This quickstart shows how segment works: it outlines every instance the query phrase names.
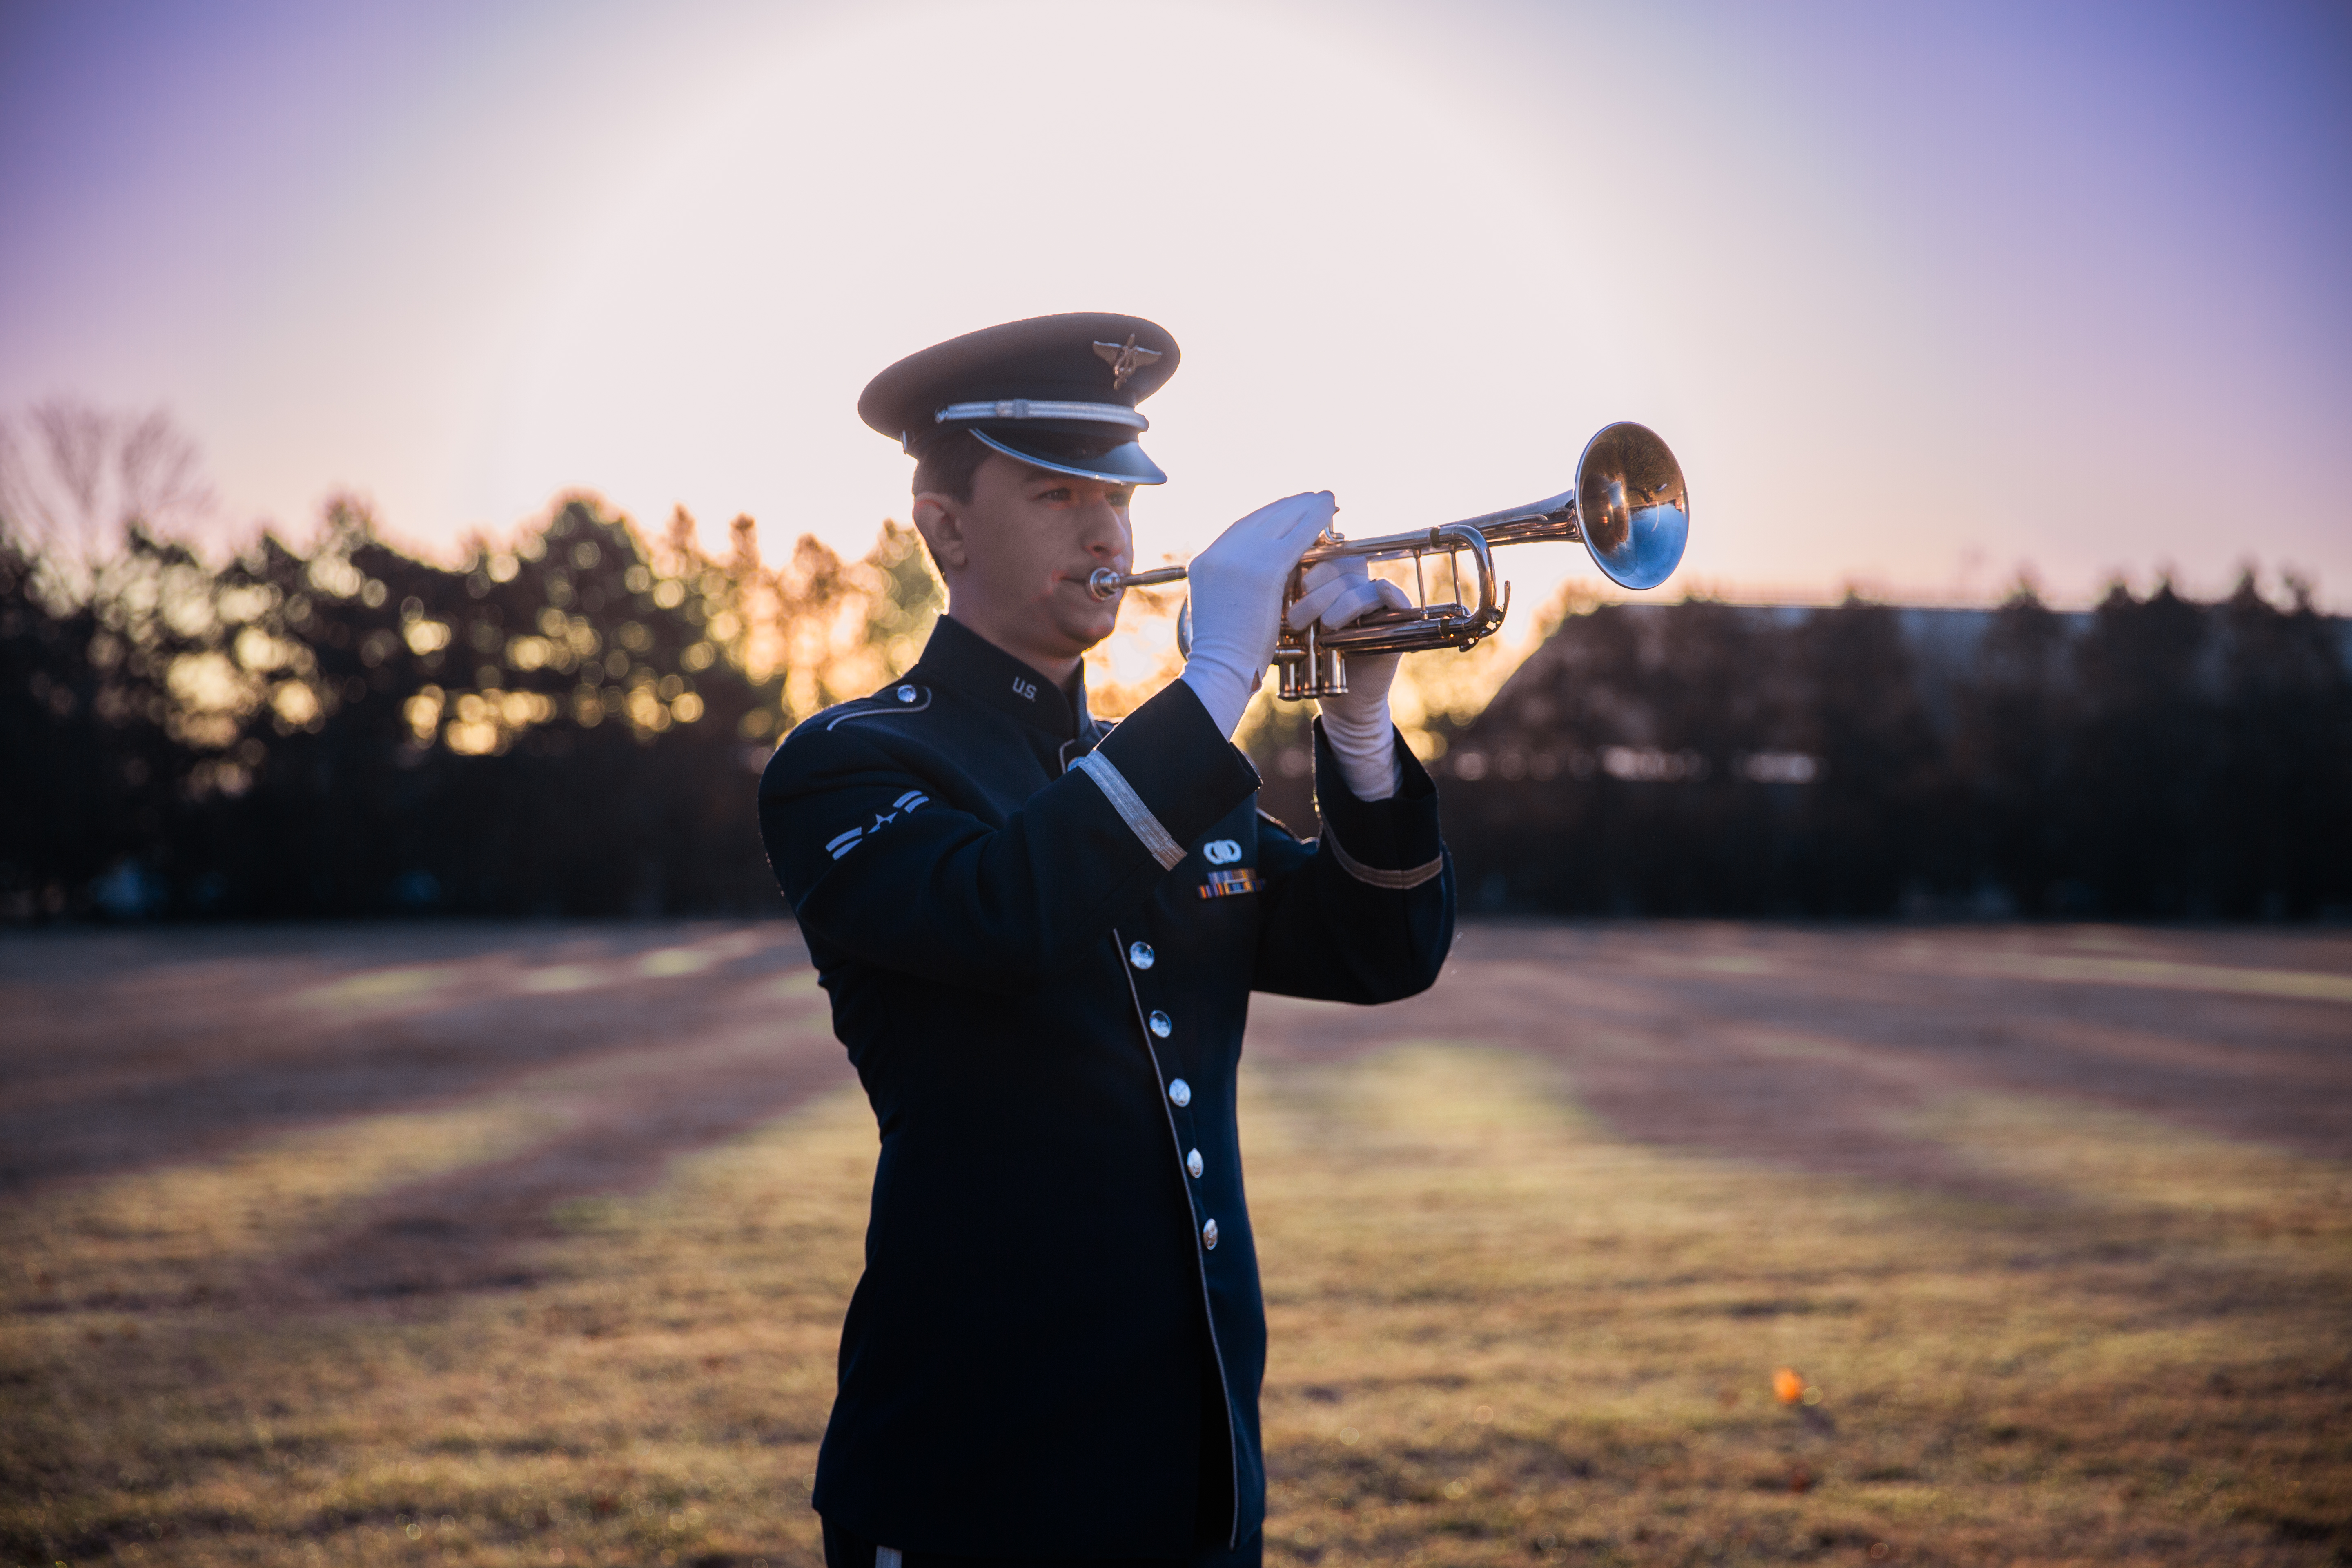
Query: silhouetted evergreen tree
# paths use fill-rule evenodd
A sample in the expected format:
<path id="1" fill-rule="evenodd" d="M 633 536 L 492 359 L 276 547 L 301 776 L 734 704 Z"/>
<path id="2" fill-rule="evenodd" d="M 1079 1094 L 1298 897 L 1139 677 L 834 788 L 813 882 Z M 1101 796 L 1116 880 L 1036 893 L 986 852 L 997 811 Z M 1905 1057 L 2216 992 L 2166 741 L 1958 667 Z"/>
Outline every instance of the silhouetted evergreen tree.
<path id="1" fill-rule="evenodd" d="M 1807 616 L 1790 633 L 1799 688 L 1806 693 L 1797 749 L 1819 757 L 1823 774 L 1803 797 L 1802 829 L 1792 868 L 1804 907 L 1831 915 L 1863 915 L 1892 909 L 1906 888 L 1949 884 L 1958 869 L 1947 857 L 1937 822 L 1943 797 L 1939 749 L 1929 729 L 1912 658 L 1891 608 L 1851 596 L 1833 608 Z"/>
<path id="2" fill-rule="evenodd" d="M 2069 839 L 2076 826 L 2063 806 L 2075 737 L 2072 732 L 2071 653 L 2065 623 L 2023 586 L 1993 614 L 1977 655 L 1972 677 L 1960 692 L 1951 765 L 1956 799 L 1953 823 L 1966 832 L 1965 852 L 1994 909 L 2011 908 L 2026 913 L 2064 913 L 2087 889 L 2064 879 Z"/>
<path id="3" fill-rule="evenodd" d="M 183 797 L 194 759 L 187 746 L 185 702 L 168 679 L 179 658 L 206 647 L 210 574 L 184 547 L 160 542 L 134 524 L 121 555 L 104 566 L 89 598 L 65 600 L 16 543 L 0 537 L 0 741 L 11 763 L 0 775 L 0 910 L 19 919 L 99 908 L 127 916 L 157 912 L 165 898 L 154 868 L 184 828 Z"/>
<path id="4" fill-rule="evenodd" d="M 2190 829 L 2205 847 L 2201 895 L 2217 912 L 2230 916 L 2309 917 L 2325 903 L 2344 900 L 2343 868 L 2352 862 L 2352 674 L 2347 674 L 2340 628 L 2313 610 L 2306 584 L 2292 582 L 2293 605 L 2284 611 L 2258 595 L 2249 575 L 2210 617 L 2221 710 L 2210 748 L 2205 793 Z"/>
<path id="5" fill-rule="evenodd" d="M 2215 913 L 2198 894 L 2209 841 L 2199 837 L 2200 812 L 2210 804 L 2221 696 L 2207 616 L 2165 584 L 2142 601 L 2117 584 L 2097 606 L 2076 655 L 2076 734 L 2065 801 L 2080 879 L 2097 890 L 2099 907 L 2114 913 L 2180 915 Z"/>

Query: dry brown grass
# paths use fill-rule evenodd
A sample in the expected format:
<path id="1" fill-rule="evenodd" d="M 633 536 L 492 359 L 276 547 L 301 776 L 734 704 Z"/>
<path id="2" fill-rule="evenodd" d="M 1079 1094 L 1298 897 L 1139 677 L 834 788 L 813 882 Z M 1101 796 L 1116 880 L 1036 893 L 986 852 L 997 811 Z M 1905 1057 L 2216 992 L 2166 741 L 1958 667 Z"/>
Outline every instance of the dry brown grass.
<path id="1" fill-rule="evenodd" d="M 2346 1455 L 2352 1239 L 2342 1170 L 2179 1134 L 2119 1114 L 2070 1122 L 2054 1150 L 2046 1107 L 1977 1100 L 1922 1133 L 2013 1176 L 2018 1142 L 2044 1156 L 2053 1184 L 2021 1204 L 1943 1196 L 1665 1154 L 1612 1137 L 1576 1107 L 1570 1082 L 1530 1061 L 1432 1043 L 1337 1070 L 1276 1071 L 1256 1080 L 1255 1180 L 1269 1267 L 1276 1374 L 1266 1404 L 1278 1504 L 1270 1542 L 1305 1561 L 1494 1563 L 1870 1557 L 1911 1562 L 2320 1561 L 2352 1539 L 2352 1466 Z M 1779 1366 L 1798 1368 L 1819 1403 L 1781 1406 L 1769 1380 Z"/>
<path id="2" fill-rule="evenodd" d="M 213 1229 L 211 1216 L 173 1209 L 131 1221 L 120 1205 L 62 1203 L 13 1218 L 8 1250 L 21 1264 L 9 1305 L 7 1474 L 35 1493 L 10 1498 L 4 1529 L 22 1560 L 303 1563 L 609 1563 L 817 1559 L 805 1487 L 828 1403 L 840 1313 L 856 1276 L 874 1134 L 861 1099 L 837 1092 L 814 1107 L 677 1164 L 654 1191 L 629 1197 L 572 1199 L 555 1215 L 560 1237 L 533 1244 L 531 1284 L 436 1301 L 432 1309 L 279 1310 L 241 1251 L 191 1262 L 187 1229 Z M 228 1210 L 280 1204 L 328 1212 L 349 1188 L 346 1171 L 375 1145 L 444 1137 L 441 1115 L 382 1117 L 215 1166 L 203 1184 Z"/>
<path id="3" fill-rule="evenodd" d="M 1454 1000 L 1389 1015 L 1421 1033 L 1368 1037 L 1359 1014 L 1270 1005 L 1245 1082 L 1244 1131 L 1272 1320 L 1269 1562 L 1483 1563 L 1749 1561 L 2318 1563 L 2352 1559 L 2352 1174 L 2332 1152 L 2188 1126 L 2182 1117 L 1977 1077 L 1910 1086 L 1881 1108 L 1880 1135 L 1926 1175 L 1905 1180 L 1822 1158 L 1724 1152 L 1646 1132 L 1617 1047 L 1547 1053 L 1463 1005 L 1460 988 L 1562 990 L 1512 939 L 1465 957 Z M 488 1265 L 392 1276 L 350 1253 L 476 1244 L 459 1207 L 547 1148 L 596 1142 L 600 1084 L 623 1097 L 693 1053 L 646 1039 L 402 1105 L 256 1130 L 226 1148 L 159 1148 L 156 1160 L 18 1188 L 0 1218 L 0 1556 L 11 1562 L 547 1564 L 815 1563 L 805 1486 L 831 1392 L 834 1338 L 856 1265 L 874 1139 L 869 1113 L 837 1068 L 780 1115 L 671 1144 L 651 1179 L 559 1186 Z M 788 1062 L 822 1046 L 822 1018 L 789 954 L 744 977 Z M 1776 1037 L 1765 1054 L 1823 1085 L 1862 1075 L 1832 1041 Z M 528 996 L 615 959 L 572 954 L 509 988 Z M 1823 964 L 1867 967 L 1866 937 L 1822 936 Z M 1771 1376 L 1794 1367 L 1818 1403 L 1780 1404 Z M 2352 1007 L 2282 1001 L 2319 1032 Z M 1734 936 L 1696 929 L 1682 938 L 1695 964 Z M 1561 993 L 1549 1027 L 1574 1032 L 1579 1012 Z M 2149 1060 L 2179 1055 L 2150 1032 Z"/>

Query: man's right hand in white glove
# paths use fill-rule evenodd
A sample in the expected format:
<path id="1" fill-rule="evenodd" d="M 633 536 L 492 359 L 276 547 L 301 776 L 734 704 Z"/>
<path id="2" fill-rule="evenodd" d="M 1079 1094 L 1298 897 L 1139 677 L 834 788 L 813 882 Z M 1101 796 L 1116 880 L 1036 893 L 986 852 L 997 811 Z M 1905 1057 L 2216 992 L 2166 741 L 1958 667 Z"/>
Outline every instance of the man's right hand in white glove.
<path id="1" fill-rule="evenodd" d="M 1321 560 L 1302 574 L 1302 595 L 1286 611 L 1286 623 L 1292 631 L 1303 631 L 1308 624 L 1318 620 L 1327 630 L 1340 630 L 1368 613 L 1378 610 L 1406 610 L 1413 607 L 1412 600 L 1399 584 L 1369 576 L 1369 561 L 1360 555 Z"/>
<path id="2" fill-rule="evenodd" d="M 1349 791 L 1362 801 L 1383 800 L 1394 796 L 1402 777 L 1388 697 L 1401 655 L 1357 655 L 1347 659 L 1349 690 L 1318 700 L 1324 732 Z M 1303 573 L 1301 597 L 1288 607 L 1285 619 L 1295 632 L 1318 620 L 1328 630 L 1340 630 L 1372 610 L 1411 610 L 1413 601 L 1399 584 L 1370 575 L 1367 559 L 1360 556 L 1324 560 Z"/>
<path id="3" fill-rule="evenodd" d="M 1291 573 L 1307 548 L 1328 528 L 1338 509 L 1330 491 L 1297 495 L 1259 509 L 1231 526 L 1187 568 L 1193 638 L 1182 677 L 1224 734 L 1230 738 L 1273 657 L 1281 628 L 1284 594 Z"/>

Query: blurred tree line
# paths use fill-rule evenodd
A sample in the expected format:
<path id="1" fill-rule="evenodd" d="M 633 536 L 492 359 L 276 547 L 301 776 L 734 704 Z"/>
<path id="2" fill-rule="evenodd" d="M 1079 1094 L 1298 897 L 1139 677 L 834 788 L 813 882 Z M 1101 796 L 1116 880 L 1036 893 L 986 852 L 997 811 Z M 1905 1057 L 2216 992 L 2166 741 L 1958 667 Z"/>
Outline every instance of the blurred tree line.
<path id="1" fill-rule="evenodd" d="M 385 541 L 362 506 L 339 500 L 307 552 L 269 534 L 218 563 L 156 531 L 152 447 L 136 426 L 53 409 L 0 460 L 0 917 L 339 917 L 429 913 L 602 915 L 782 910 L 755 830 L 753 775 L 778 735 L 806 712 L 881 684 L 915 658 L 938 605 L 938 587 L 912 531 L 888 525 L 868 558 L 849 563 L 806 538 L 780 568 L 761 564 L 751 520 L 738 519 L 726 557 L 707 556 L 682 510 L 656 542 L 589 497 L 568 500 L 504 549 L 478 539 L 454 567 L 415 559 Z M 121 505 L 113 536 L 89 511 Z"/>
<path id="2" fill-rule="evenodd" d="M 2143 598 L 2116 584 L 2091 613 L 2058 614 L 2023 589 L 1992 612 L 1905 609 L 1854 598 L 1821 611 L 1752 609 L 1709 602 L 1603 605 L 1567 618 L 1475 719 L 1438 739 L 1447 827 L 1473 907 L 1551 912 L 1866 917 L 1892 914 L 2231 919 L 2352 916 L 2352 679 L 2346 622 L 2315 612 L 2306 585 L 2291 582 L 2285 605 L 2263 597 L 2250 576 L 2222 603 L 2192 603 L 2164 584 Z"/>
<path id="3" fill-rule="evenodd" d="M 753 774 L 793 722 L 891 681 L 917 658 L 943 596 L 916 534 L 888 522 L 866 557 L 846 561 L 811 537 L 770 566 L 746 518 L 713 557 L 682 510 L 654 540 L 589 496 L 569 499 L 505 544 L 478 537 L 448 565 L 418 559 L 385 540 L 362 505 L 336 501 L 307 549 L 266 534 L 233 555 L 205 555 L 179 538 L 206 502 L 191 448 L 161 419 L 121 420 L 53 404 L 0 432 L 0 919 L 782 913 L 757 838 Z M 2024 591 L 1996 611 L 1907 610 L 1857 599 L 1823 610 L 1563 602 L 1526 662 L 1502 643 L 1408 659 L 1395 692 L 1398 723 L 1443 781 L 1444 816 L 1472 908 L 1572 913 L 1877 916 L 1892 913 L 2221 918 L 2352 915 L 2352 693 L 2345 622 L 2317 614 L 2301 584 L 2274 605 L 2248 582 L 2218 605 L 2116 589 L 2090 614 L 2058 614 Z M 1088 668 L 1096 711 L 1124 713 L 1175 675 L 1174 594 L 1138 595 Z M 1240 735 L 1265 775 L 1268 809 L 1311 831 L 1308 706 L 1259 698 Z"/>

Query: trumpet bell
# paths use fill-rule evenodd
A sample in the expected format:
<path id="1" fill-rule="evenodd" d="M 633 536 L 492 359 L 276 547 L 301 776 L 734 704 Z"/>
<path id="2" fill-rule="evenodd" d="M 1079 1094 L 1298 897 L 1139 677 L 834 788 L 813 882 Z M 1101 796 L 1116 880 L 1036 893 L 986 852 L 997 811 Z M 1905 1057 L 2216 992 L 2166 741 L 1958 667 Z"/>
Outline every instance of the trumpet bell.
<path id="1" fill-rule="evenodd" d="M 1664 583 L 1678 566 L 1687 542 L 1690 507 L 1683 472 L 1669 447 L 1656 434 L 1640 424 L 1621 422 L 1605 426 L 1592 437 L 1580 459 L 1577 471 L 1576 512 L 1580 531 L 1597 567 L 1615 583 L 1633 591 L 1649 590 Z"/>

